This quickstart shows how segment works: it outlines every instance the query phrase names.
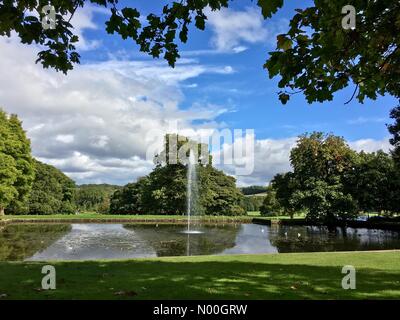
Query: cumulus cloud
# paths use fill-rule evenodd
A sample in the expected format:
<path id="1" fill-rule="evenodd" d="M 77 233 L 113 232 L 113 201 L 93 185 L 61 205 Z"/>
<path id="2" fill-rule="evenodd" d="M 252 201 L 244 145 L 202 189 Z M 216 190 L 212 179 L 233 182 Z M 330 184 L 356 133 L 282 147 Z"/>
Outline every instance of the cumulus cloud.
<path id="1" fill-rule="evenodd" d="M 221 163 L 218 167 L 236 178 L 238 185 L 242 186 L 257 185 L 265 185 L 278 173 L 286 172 L 290 170 L 290 165 L 289 160 L 290 150 L 295 146 L 297 138 L 293 137 L 283 139 L 259 139 L 254 141 L 254 145 L 253 154 L 246 153 L 244 150 L 245 146 L 242 140 L 245 139 L 237 139 L 231 144 L 226 144 L 223 151 L 216 151 L 213 155 L 214 158 L 223 159 L 222 153 L 226 152 L 233 155 L 235 153 L 234 148 L 243 148 L 242 156 L 234 157 L 232 164 L 227 164 Z M 242 175 L 237 175 L 237 169 L 246 164 L 250 167 L 248 162 L 252 162 L 253 169 L 250 174 Z"/>
<path id="2" fill-rule="evenodd" d="M 389 152 L 391 148 L 391 146 L 389 142 L 389 138 L 385 138 L 387 139 L 378 140 L 370 139 L 362 139 L 350 142 L 349 144 L 351 148 L 359 152 L 361 151 L 368 152 L 374 152 L 380 150 L 381 150 L 385 152 Z"/>
<path id="3" fill-rule="evenodd" d="M 225 164 L 221 163 L 218 167 L 236 178 L 238 186 L 261 185 L 267 185 L 276 174 L 287 172 L 291 170 L 290 162 L 289 158 L 291 149 L 296 145 L 297 137 L 290 137 L 283 139 L 259 139 L 254 141 L 254 156 L 252 157 L 244 152 L 242 157 L 235 158 L 232 164 Z M 388 139 L 377 140 L 371 139 L 362 139 L 349 142 L 349 146 L 356 151 L 374 152 L 380 150 L 387 152 L 390 150 L 390 144 Z M 237 168 L 243 166 L 244 161 L 250 161 L 254 162 L 254 170 L 248 175 L 236 175 Z M 234 150 L 241 141 L 239 140 L 229 143 L 224 146 L 224 150 L 229 154 L 234 154 Z M 222 153 L 225 151 L 217 151 L 212 155 L 216 158 L 222 159 Z"/>
<path id="4" fill-rule="evenodd" d="M 187 80 L 193 81 L 202 74 L 218 74 L 228 76 L 236 71 L 230 65 L 204 65 L 193 59 L 182 58 L 173 70 L 161 61 L 122 61 L 113 59 L 109 61 L 79 65 L 66 76 L 34 64 L 39 47 L 21 45 L 17 39 L 0 37 L 0 71 L 0 104 L 7 112 L 19 114 L 32 144 L 33 154 L 40 160 L 56 166 L 79 183 L 111 183 L 124 184 L 148 173 L 154 165 L 148 156 L 148 146 L 162 144 L 159 138 L 165 133 L 177 131 L 187 136 L 208 135 L 216 129 L 225 128 L 226 124 L 217 120 L 221 114 L 232 111 L 229 107 L 210 104 L 200 104 L 186 105 L 181 89 Z M 266 184 L 277 173 L 290 170 L 289 153 L 297 138 L 259 139 L 254 142 L 254 170 L 250 175 L 236 176 L 239 185 Z M 223 19 L 210 18 L 211 23 L 219 28 L 215 35 L 215 45 L 222 50 L 240 51 L 245 49 L 242 43 L 253 43 L 261 40 L 258 31 L 265 36 L 252 8 L 242 14 L 231 11 L 221 11 Z M 389 150 L 388 140 L 363 139 L 349 143 L 356 150 L 374 151 L 378 149 Z M 95 28 L 91 21 L 93 11 L 82 12 L 85 17 L 79 25 L 81 34 L 88 28 Z M 217 166 L 235 176 L 235 163 Z M 228 30 L 235 30 L 235 24 L 239 18 L 245 19 L 240 30 L 236 30 L 234 35 Z M 247 154 L 237 161 L 242 165 L 244 161 L 250 161 Z M 85 40 L 82 45 L 89 49 L 91 42 Z M 193 82 L 186 87 L 196 88 L 197 84 Z M 233 148 L 228 144 L 223 149 Z"/>
<path id="5" fill-rule="evenodd" d="M 181 108 L 184 99 L 180 86 L 181 82 L 208 73 L 227 75 L 235 71 L 229 66 L 213 66 L 203 65 L 194 60 L 183 59 L 174 70 L 161 61 L 109 61 L 98 63 L 90 63 L 78 66 L 66 76 L 33 63 L 39 48 L 22 45 L 16 38 L 0 38 L 0 51 L 2 55 L 0 66 L 2 73 L 0 80 L 0 104 L 7 112 L 19 114 L 32 143 L 33 154 L 43 161 L 54 165 L 79 182 L 110 182 L 123 184 L 149 172 L 153 164 L 146 156 L 148 146 L 155 143 L 161 144 L 160 137 L 171 130 L 170 122 L 178 123 L 178 130 L 196 130 L 201 127 L 217 127 L 221 125 L 214 119 L 229 109 L 215 105 L 194 105 Z M 158 135 L 148 135 L 156 127 Z"/>
<path id="6" fill-rule="evenodd" d="M 99 13 L 109 13 L 109 11 L 103 8 L 96 6 L 91 5 L 87 5 L 75 12 L 70 22 L 74 27 L 73 32 L 79 37 L 79 41 L 76 45 L 76 48 L 81 51 L 92 50 L 97 48 L 103 43 L 99 40 L 88 40 L 84 35 L 84 31 L 89 29 L 94 30 L 98 29 L 98 27 L 93 21 L 94 14 Z"/>
<path id="7" fill-rule="evenodd" d="M 212 44 L 220 51 L 231 51 L 240 52 L 246 50 L 246 47 L 240 43 L 251 43 L 249 44 L 260 42 L 266 39 L 268 33 L 263 26 L 263 19 L 260 11 L 254 8 L 248 8 L 244 11 L 236 11 L 232 9 L 224 8 L 219 11 L 214 11 L 208 10 L 206 14 L 208 18 L 208 23 L 211 27 L 214 33 L 212 40 Z"/>
<path id="8" fill-rule="evenodd" d="M 218 11 L 206 11 L 208 25 L 210 26 L 213 33 L 211 41 L 212 46 L 219 52 L 228 52 L 239 53 L 247 50 L 249 44 L 252 44 L 265 42 L 269 44 L 275 45 L 276 35 L 284 32 L 284 28 L 288 26 L 288 20 L 284 19 L 272 22 L 265 22 L 259 8 L 248 7 L 245 10 L 239 11 L 227 8 L 223 8 Z"/>

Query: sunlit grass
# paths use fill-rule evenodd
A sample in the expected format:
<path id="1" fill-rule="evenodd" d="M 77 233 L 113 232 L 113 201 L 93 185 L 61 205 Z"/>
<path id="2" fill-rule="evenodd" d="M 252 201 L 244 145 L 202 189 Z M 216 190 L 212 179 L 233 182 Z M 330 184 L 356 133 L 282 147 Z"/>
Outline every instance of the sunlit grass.
<path id="1" fill-rule="evenodd" d="M 6 294 L 5 299 L 400 299 L 400 251 L 386 251 L 384 252 L 300 253 L 284 254 L 178 257 L 113 261 L 51 262 L 0 262 L 0 294 Z M 57 273 L 57 289 L 52 291 L 41 291 L 41 267 L 46 264 L 55 265 Z M 344 265 L 353 265 L 356 269 L 356 290 L 344 290 L 341 286 L 342 276 L 341 270 Z M 115 293 L 127 291 L 127 295 Z"/>
<path id="2" fill-rule="evenodd" d="M 188 216 L 184 215 L 117 215 L 90 213 L 82 213 L 84 214 L 65 215 L 61 214 L 49 215 L 9 215 L 3 216 L 3 219 L 20 220 L 50 220 L 54 219 L 75 220 L 83 219 L 106 220 L 119 219 L 140 220 L 186 220 Z M 251 216 L 246 215 L 244 216 L 207 216 L 199 216 L 198 219 L 209 220 L 241 220 L 243 219 L 251 221 Z M 194 217 L 195 220 L 198 217 Z"/>

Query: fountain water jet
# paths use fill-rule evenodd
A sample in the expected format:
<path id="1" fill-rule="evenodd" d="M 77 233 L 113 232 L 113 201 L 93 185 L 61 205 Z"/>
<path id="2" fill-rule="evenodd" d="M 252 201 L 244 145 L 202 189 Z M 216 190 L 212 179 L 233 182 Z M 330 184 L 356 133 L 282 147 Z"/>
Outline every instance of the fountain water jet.
<path id="1" fill-rule="evenodd" d="M 192 234 L 201 234 L 201 231 L 191 230 L 191 217 L 197 213 L 198 197 L 198 192 L 196 159 L 193 150 L 190 150 L 189 157 L 187 175 L 187 230 L 183 233 Z"/>

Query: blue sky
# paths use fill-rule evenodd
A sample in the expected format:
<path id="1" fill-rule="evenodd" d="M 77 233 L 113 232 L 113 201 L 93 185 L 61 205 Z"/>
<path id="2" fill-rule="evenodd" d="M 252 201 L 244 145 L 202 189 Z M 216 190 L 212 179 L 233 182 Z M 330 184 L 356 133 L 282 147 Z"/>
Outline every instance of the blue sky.
<path id="1" fill-rule="evenodd" d="M 385 124 L 389 122 L 389 111 L 397 104 L 393 97 L 380 97 L 377 101 L 367 100 L 362 104 L 355 99 L 348 105 L 344 103 L 352 96 L 353 88 L 348 88 L 338 93 L 332 102 L 308 104 L 301 94 L 294 96 L 286 106 L 282 106 L 277 97 L 277 78 L 270 79 L 263 65 L 268 56 L 268 52 L 276 48 L 274 35 L 287 29 L 289 20 L 295 8 L 307 6 L 311 1 L 290 1 L 271 19 L 263 22 L 262 27 L 269 34 L 263 39 L 252 43 L 243 39 L 239 39 L 236 47 L 242 46 L 248 48 L 244 51 L 236 54 L 231 51 L 219 52 L 212 43 L 215 32 L 209 24 L 204 32 L 191 27 L 188 43 L 180 45 L 182 57 L 194 59 L 203 64 L 214 65 L 229 65 L 236 71 L 228 76 L 223 74 L 205 74 L 182 82 L 182 88 L 185 98 L 180 107 L 184 109 L 195 103 L 218 105 L 228 107 L 230 111 L 216 118 L 233 128 L 255 128 L 257 138 L 282 138 L 316 130 L 335 133 L 351 140 L 367 138 L 380 139 L 389 136 Z M 100 29 L 86 31 L 85 35 L 90 40 L 101 40 L 103 45 L 95 50 L 82 53 L 82 63 L 108 59 L 110 53 L 118 56 L 118 52 L 122 51 L 129 57 L 135 59 L 151 59 L 147 55 L 139 53 L 136 45 L 129 41 L 121 41 L 118 36 L 110 36 Z M 136 1 L 141 13 L 145 15 L 151 12 L 160 12 L 160 7 L 167 1 Z M 249 1 L 232 2 L 231 10 L 239 12 L 259 8 Z M 100 13 L 94 17 L 94 22 L 100 26 L 104 23 L 106 16 Z M 120 6 L 131 5 L 130 1 L 121 1 Z"/>
<path id="2" fill-rule="evenodd" d="M 381 148 L 387 151 L 389 134 L 385 124 L 390 122 L 389 111 L 397 104 L 393 97 L 380 97 L 377 101 L 366 100 L 363 105 L 354 100 L 348 105 L 344 104 L 352 94 L 354 88 L 348 88 L 338 93 L 332 102 L 308 104 L 301 94 L 293 96 L 286 106 L 281 105 L 277 96 L 277 78 L 271 80 L 263 67 L 269 52 L 275 48 L 276 35 L 285 31 L 295 8 L 307 6 L 307 1 L 291 1 L 270 20 L 263 20 L 259 9 L 252 1 L 231 2 L 231 7 L 210 15 L 204 32 L 191 27 L 187 44 L 180 44 L 181 58 L 173 70 L 162 59 L 155 60 L 137 51 L 137 46 L 131 41 L 124 41 L 117 35 L 108 35 L 103 28 L 107 15 L 104 9 L 88 5 L 78 11 L 72 22 L 80 36 L 79 50 L 82 63 L 66 76 L 57 73 L 53 70 L 44 70 L 33 62 L 40 48 L 21 45 L 16 37 L 0 39 L 0 73 L 5 80 L 0 85 L 0 104 L 6 111 L 17 113 L 21 118 L 31 140 L 34 155 L 42 161 L 55 165 L 79 183 L 127 183 L 149 172 L 153 164 L 146 159 L 146 134 L 155 128 L 168 131 L 166 120 L 178 120 L 184 130 L 208 128 L 255 129 L 256 152 L 255 171 L 249 176 L 237 178 L 240 185 L 266 184 L 274 174 L 290 169 L 288 159 L 290 150 L 299 134 L 314 131 L 330 132 L 345 137 L 356 150 L 374 151 Z M 136 4 L 142 13 L 159 12 L 166 1 L 120 1 L 120 6 Z M 228 173 L 235 175 L 231 167 L 220 167 Z"/>

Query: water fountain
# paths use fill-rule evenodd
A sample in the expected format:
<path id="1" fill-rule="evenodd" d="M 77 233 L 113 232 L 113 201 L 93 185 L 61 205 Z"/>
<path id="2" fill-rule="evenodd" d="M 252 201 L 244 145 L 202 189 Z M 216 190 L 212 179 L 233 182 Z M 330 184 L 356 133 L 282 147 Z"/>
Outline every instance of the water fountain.
<path id="1" fill-rule="evenodd" d="M 187 230 L 183 233 L 192 234 L 199 234 L 203 232 L 191 229 L 192 217 L 198 213 L 198 188 L 197 171 L 197 167 L 196 158 L 194 154 L 193 150 L 190 150 L 188 165 L 187 176 Z"/>

